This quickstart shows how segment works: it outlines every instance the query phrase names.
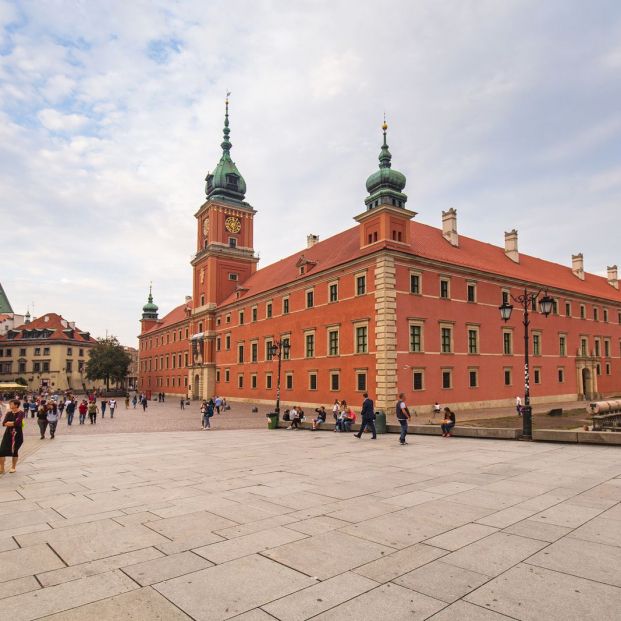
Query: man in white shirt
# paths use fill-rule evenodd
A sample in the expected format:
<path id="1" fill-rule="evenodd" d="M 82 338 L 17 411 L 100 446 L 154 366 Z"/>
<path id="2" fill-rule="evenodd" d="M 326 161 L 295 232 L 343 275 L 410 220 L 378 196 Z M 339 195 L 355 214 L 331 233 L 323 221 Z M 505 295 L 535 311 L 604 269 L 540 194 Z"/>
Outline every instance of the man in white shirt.
<path id="1" fill-rule="evenodd" d="M 410 414 L 405 401 L 405 397 L 404 393 L 400 393 L 398 401 L 396 405 L 396 416 L 401 426 L 400 442 L 401 446 L 407 444 L 406 439 L 408 428 L 408 422 L 410 418 Z"/>
<path id="2" fill-rule="evenodd" d="M 522 401 L 520 396 L 518 395 L 516 398 L 515 403 L 516 409 L 518 416 L 521 416 L 522 414 Z"/>
<path id="3" fill-rule="evenodd" d="M 113 419 L 116 406 L 116 400 L 114 399 L 110 399 L 108 402 L 108 403 L 110 410 L 110 415 Z"/>

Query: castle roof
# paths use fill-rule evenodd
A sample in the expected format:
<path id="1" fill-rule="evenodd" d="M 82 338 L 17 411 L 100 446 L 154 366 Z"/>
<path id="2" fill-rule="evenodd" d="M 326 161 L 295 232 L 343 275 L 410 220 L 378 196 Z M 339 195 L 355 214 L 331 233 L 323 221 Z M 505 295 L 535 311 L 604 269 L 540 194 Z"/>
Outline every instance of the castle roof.
<path id="1" fill-rule="evenodd" d="M 191 299 L 176 307 L 161 319 L 154 323 L 152 327 L 142 333 L 141 336 L 151 333 L 157 332 L 163 329 L 167 328 L 184 320 L 187 317 L 186 308 L 193 309 L 193 302 Z"/>
<path id="2" fill-rule="evenodd" d="M 59 340 L 76 341 L 93 344 L 97 342 L 90 334 L 79 329 L 66 320 L 61 315 L 54 313 L 46 313 L 28 323 L 17 326 L 7 332 L 7 334 L 0 337 L 0 342 L 30 340 L 35 340 L 39 338 L 44 338 L 52 340 Z M 35 336 L 38 332 L 42 336 Z"/>
<path id="3" fill-rule="evenodd" d="M 389 241 L 360 248 L 359 226 L 355 226 L 261 269 L 257 271 L 244 282 L 245 291 L 243 300 L 294 282 L 301 277 L 296 265 L 302 256 L 316 264 L 311 273 L 318 273 L 354 260 L 386 247 L 401 251 L 421 259 L 436 261 L 449 265 L 485 272 L 489 274 L 552 288 L 565 290 L 575 294 L 596 297 L 621 304 L 621 292 L 608 284 L 607 278 L 589 273 L 581 280 L 574 275 L 570 267 L 520 253 L 519 264 L 506 257 L 504 248 L 460 235 L 458 248 L 444 240 L 441 229 L 413 221 L 410 224 L 412 241 L 409 247 Z M 235 293 L 224 300 L 221 306 L 236 302 L 238 298 Z"/>

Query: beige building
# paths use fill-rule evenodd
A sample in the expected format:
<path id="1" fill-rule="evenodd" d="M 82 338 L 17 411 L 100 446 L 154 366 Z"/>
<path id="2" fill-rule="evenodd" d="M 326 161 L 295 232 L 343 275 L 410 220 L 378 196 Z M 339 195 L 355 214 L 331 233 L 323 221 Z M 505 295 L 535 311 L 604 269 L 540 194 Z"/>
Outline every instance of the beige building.
<path id="1" fill-rule="evenodd" d="M 90 387 L 101 384 L 86 380 L 86 365 L 89 355 L 89 350 L 98 343 L 90 334 L 76 327 L 75 322 L 68 321 L 58 314 L 48 313 L 33 320 L 11 328 L 4 334 L 0 336 L 0 382 L 14 381 L 20 377 L 28 383 L 28 388 L 34 391 L 41 389 L 53 390 L 82 390 L 85 385 Z"/>

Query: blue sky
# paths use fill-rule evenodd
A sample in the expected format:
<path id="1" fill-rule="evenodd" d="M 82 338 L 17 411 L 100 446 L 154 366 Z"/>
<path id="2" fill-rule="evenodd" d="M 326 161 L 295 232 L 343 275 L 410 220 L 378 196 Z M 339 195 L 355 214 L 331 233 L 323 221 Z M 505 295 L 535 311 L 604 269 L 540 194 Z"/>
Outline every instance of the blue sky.
<path id="1" fill-rule="evenodd" d="M 248 185 L 247 199 L 256 209 L 254 242 L 263 266 L 304 246 L 308 232 L 325 238 L 354 224 L 352 218 L 363 209 L 366 177 L 377 167 L 382 113 L 387 112 L 393 166 L 407 175 L 408 205 L 422 222 L 440 226 L 442 209 L 457 208 L 459 233 L 502 246 L 504 230 L 519 229 L 519 250 L 570 266 L 572 253 L 584 252 L 586 271 L 605 274 L 607 264 L 621 263 L 618 235 L 621 201 L 621 5 L 615 1 L 466 1 L 363 3 L 348 1 L 86 2 L 78 1 L 16 2 L 0 0 L 0 205 L 4 236 L 0 279 L 17 313 L 34 301 L 36 314 L 55 311 L 95 334 L 113 333 L 133 346 L 150 280 L 162 314 L 191 294 L 190 258 L 195 250 L 195 212 L 204 200 L 204 176 L 219 161 L 224 94 L 231 89 L 232 154 Z"/>

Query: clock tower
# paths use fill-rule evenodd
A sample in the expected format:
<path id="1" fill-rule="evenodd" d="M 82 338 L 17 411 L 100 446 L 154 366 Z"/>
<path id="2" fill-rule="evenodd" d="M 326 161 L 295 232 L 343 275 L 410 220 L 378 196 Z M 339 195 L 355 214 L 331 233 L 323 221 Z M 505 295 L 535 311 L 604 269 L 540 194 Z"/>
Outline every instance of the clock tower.
<path id="1" fill-rule="evenodd" d="M 193 268 L 192 355 L 193 364 L 189 381 L 194 398 L 212 397 L 215 384 L 215 311 L 218 305 L 238 289 L 256 270 L 257 259 L 253 249 L 253 218 L 256 211 L 245 200 L 246 184 L 230 154 L 229 102 L 227 93 L 223 133 L 222 155 L 215 169 L 206 176 L 206 200 L 195 215 L 197 222 L 197 251 L 191 262 Z"/>

